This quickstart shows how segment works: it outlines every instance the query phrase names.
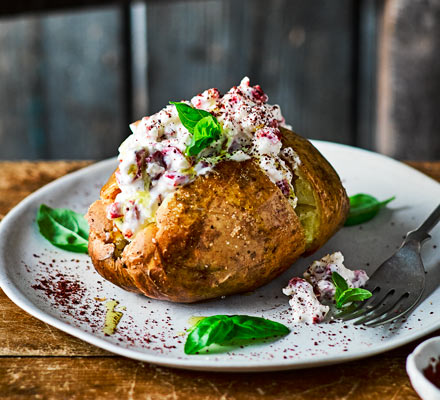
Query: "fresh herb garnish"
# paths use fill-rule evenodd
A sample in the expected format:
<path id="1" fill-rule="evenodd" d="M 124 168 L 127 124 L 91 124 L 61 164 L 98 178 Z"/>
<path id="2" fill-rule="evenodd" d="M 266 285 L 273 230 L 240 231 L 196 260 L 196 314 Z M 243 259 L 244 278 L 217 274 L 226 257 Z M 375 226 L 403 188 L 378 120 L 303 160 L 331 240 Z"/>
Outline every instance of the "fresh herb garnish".
<path id="1" fill-rule="evenodd" d="M 348 217 L 345 223 L 345 226 L 350 226 L 360 224 L 368 221 L 375 217 L 381 208 L 382 208 L 395 199 L 395 196 L 381 202 L 374 197 L 370 195 L 366 194 L 357 194 L 350 197 L 350 209 Z"/>
<path id="2" fill-rule="evenodd" d="M 220 125 L 217 121 L 213 116 L 202 118 L 195 126 L 192 140 L 189 146 L 187 147 L 186 152 L 189 156 L 195 156 L 200 153 L 203 149 L 207 147 L 213 142 L 219 139 L 221 131 Z"/>
<path id="3" fill-rule="evenodd" d="M 347 283 L 345 279 L 339 274 L 336 272 L 332 272 L 332 280 L 335 286 L 335 296 L 336 306 L 339 310 L 343 305 L 357 301 L 362 301 L 367 299 L 371 297 L 372 293 L 366 289 L 358 288 L 350 288 Z"/>
<path id="4" fill-rule="evenodd" d="M 273 337 L 286 335 L 291 331 L 287 327 L 280 323 L 262 318 L 244 315 L 214 315 L 216 316 L 207 317 L 199 321 L 190 331 L 185 344 L 184 350 L 186 354 L 195 354 L 200 351 L 213 344 L 222 345 L 232 345 L 234 341 L 238 341 L 242 344 L 248 344 L 252 341 L 259 339 L 265 339 Z"/>
<path id="5" fill-rule="evenodd" d="M 184 126 L 190 133 L 194 133 L 194 129 L 198 122 L 202 119 L 206 117 L 213 116 L 209 112 L 192 107 L 185 103 L 181 102 L 174 102 L 170 101 L 170 104 L 175 105 L 179 116 L 180 120 Z"/>
<path id="6" fill-rule="evenodd" d="M 180 102 L 171 102 L 169 103 L 175 105 L 181 122 L 184 126 L 192 135 L 192 140 L 186 150 L 186 154 L 189 156 L 197 156 L 201 151 L 212 143 L 220 138 L 221 130 L 221 126 L 215 117 L 207 111 L 197 109 L 190 106 L 185 103 Z"/>
<path id="7" fill-rule="evenodd" d="M 42 203 L 37 214 L 37 223 L 41 234 L 50 242 L 55 246 L 70 251 L 80 253 L 87 253 L 88 247 L 89 226 L 84 216 L 68 209 L 53 209 Z"/>

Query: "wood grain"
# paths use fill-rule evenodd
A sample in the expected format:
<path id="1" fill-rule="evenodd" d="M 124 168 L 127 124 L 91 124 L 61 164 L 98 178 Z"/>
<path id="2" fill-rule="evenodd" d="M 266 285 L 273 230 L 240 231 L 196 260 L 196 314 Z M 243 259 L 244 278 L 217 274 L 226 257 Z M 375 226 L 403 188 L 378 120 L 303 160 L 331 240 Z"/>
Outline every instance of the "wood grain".
<path id="1" fill-rule="evenodd" d="M 432 178 L 440 182 L 440 161 L 432 162 L 426 162 L 418 161 L 420 162 L 410 161 L 406 161 L 407 164 L 431 177 Z"/>
<path id="2" fill-rule="evenodd" d="M 58 161 L 35 162 L 23 161 L 19 162 L 1 161 L 0 164 L 0 220 L 14 206 L 26 196 L 53 180 L 90 164 L 90 161 L 78 161 L 74 162 Z"/>
<path id="3" fill-rule="evenodd" d="M 381 46 L 378 71 L 379 83 L 378 113 L 379 111 L 377 145 L 378 151 L 394 157 L 412 159 L 438 160 L 440 153 L 440 115 L 438 111 L 440 103 L 440 41 L 440 1 L 408 0 L 387 0 L 385 3 L 380 40 Z"/>
<path id="4" fill-rule="evenodd" d="M 2 94 L 0 102 L 0 140 L 1 144 L 0 153 L 0 158 L 27 158 L 44 157 L 45 140 L 41 110 L 41 98 L 40 88 L 41 82 L 39 72 L 39 58 L 41 51 L 37 37 L 41 31 L 41 25 L 36 17 L 27 19 L 2 21 L 0 25 L 0 48 L 2 49 L 0 67 L 0 90 Z"/>
<path id="5" fill-rule="evenodd" d="M 376 130 L 378 89 L 377 84 L 378 40 L 379 24 L 382 13 L 383 5 L 383 0 L 361 0 L 356 2 L 358 9 L 358 20 L 359 22 L 357 27 L 358 39 L 357 53 L 353 55 L 355 72 L 357 79 L 355 83 L 357 85 L 355 102 L 356 104 L 356 146 L 373 150 L 375 149 L 374 134 Z"/>
<path id="6" fill-rule="evenodd" d="M 132 6 L 123 1 L 20 0 L 0 4 L 0 77 L 0 159 L 104 158 L 113 155 L 122 139 L 129 134 L 128 122 L 157 111 L 171 100 L 189 98 L 199 91 L 215 86 L 224 92 L 247 74 L 254 83 L 260 83 L 270 96 L 270 101 L 281 105 L 284 115 L 295 130 L 308 137 L 358 145 L 402 159 L 437 159 L 440 152 L 440 119 L 438 111 L 440 87 L 440 2 L 419 0 L 349 0 L 304 2 L 300 0 L 197 0 L 175 1 L 150 0 L 140 6 Z M 61 13 L 29 15 L 29 10 L 65 10 Z M 109 5 L 102 8 L 84 9 L 86 5 Z M 16 12 L 24 15 L 11 17 Z"/>
<path id="7" fill-rule="evenodd" d="M 179 3 L 157 3 L 147 4 L 147 24 L 150 112 L 158 112 L 170 99 L 177 100 L 186 99 L 207 88 L 216 87 L 223 92 L 239 82 L 247 74 L 254 84 L 260 84 L 269 96 L 270 102 L 280 104 L 287 121 L 298 132 L 307 137 L 350 143 L 354 142 L 352 111 L 353 90 L 352 83 L 353 22 L 352 18 L 353 2 L 345 0 L 330 3 L 322 0 L 311 3 L 295 0 L 242 0 L 215 0 L 206 2 L 190 1 Z"/>
<path id="8" fill-rule="evenodd" d="M 0 358 L 0 389 L 11 398 L 17 399 L 35 396 L 46 399 L 70 398 L 117 399 L 192 399 L 196 400 L 271 399 L 276 400 L 283 399 L 320 400 L 348 399 L 414 400 L 419 399 L 408 382 L 404 368 L 404 357 L 394 357 L 384 356 L 374 362 L 356 362 L 331 367 L 282 372 L 250 374 L 234 374 L 182 371 L 154 366 L 144 363 L 118 357 L 110 358 L 91 357 L 83 358 Z"/>
<path id="9" fill-rule="evenodd" d="M 0 347 L 0 356 L 93 356 L 101 355 L 102 356 L 110 355 L 109 353 L 62 332 L 45 323 L 38 320 L 23 311 L 13 304 L 0 289 L 0 336 L 2 339 L 2 344 Z"/>
<path id="10" fill-rule="evenodd" d="M 281 105 L 284 115 L 295 131 L 308 138 L 327 140 L 350 144 L 355 144 L 353 103 L 355 95 L 353 83 L 353 52 L 357 51 L 354 30 L 354 2 L 342 0 L 330 3 L 325 1 L 306 2 L 299 0 L 288 0 L 267 2 L 263 0 L 264 7 L 260 7 L 255 31 L 258 35 L 254 50 L 255 54 L 252 63 L 256 81 L 261 83 L 269 95 L 273 94 L 270 100 Z"/>
<path id="11" fill-rule="evenodd" d="M 405 371 L 405 358 L 422 339 L 387 353 L 358 361 L 334 366 L 304 370 L 268 373 L 245 374 L 216 373 L 183 371 L 151 365 L 115 356 L 70 336 L 30 316 L 16 306 L 0 290 L 0 394 L 0 398 L 25 399 L 30 397 L 50 399 L 69 398 L 77 399 L 86 398 L 100 399 L 119 398 L 144 399 L 244 399 L 251 400 L 264 398 L 271 399 L 371 399 L 398 400 L 418 398 L 411 386 Z M 86 161 L 74 162 L 55 161 L 51 162 L 0 162 L 0 214 L 4 215 L 21 199 L 44 184 L 67 173 L 90 164 Z M 432 163 L 409 162 L 412 166 L 427 172 L 440 181 L 440 162 Z M 428 336 L 440 335 L 439 331 Z"/>
<path id="12" fill-rule="evenodd" d="M 55 158 L 98 159 L 115 155 L 119 144 L 129 133 L 123 105 L 124 82 L 122 71 L 122 44 L 120 40 L 121 28 L 120 13 L 118 7 L 97 10 L 35 16 L 0 21 L 0 46 L 1 50 L 0 73 L 0 143 L 0 159 L 51 159 Z"/>

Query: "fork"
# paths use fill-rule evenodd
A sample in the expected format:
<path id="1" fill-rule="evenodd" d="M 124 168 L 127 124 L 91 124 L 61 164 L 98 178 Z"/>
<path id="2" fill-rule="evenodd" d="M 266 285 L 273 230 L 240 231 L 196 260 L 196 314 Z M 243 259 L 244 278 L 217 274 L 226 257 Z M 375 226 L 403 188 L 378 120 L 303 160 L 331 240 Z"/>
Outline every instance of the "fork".
<path id="1" fill-rule="evenodd" d="M 359 318 L 353 325 L 363 324 L 373 327 L 391 322 L 411 311 L 421 299 L 425 286 L 425 271 L 420 253 L 422 244 L 432 237 L 428 234 L 440 220 L 440 204 L 417 230 L 408 232 L 403 242 L 397 252 L 378 267 L 364 287 L 374 295 L 362 303 L 354 303 L 341 312 L 337 313 L 334 317 L 345 321 Z"/>

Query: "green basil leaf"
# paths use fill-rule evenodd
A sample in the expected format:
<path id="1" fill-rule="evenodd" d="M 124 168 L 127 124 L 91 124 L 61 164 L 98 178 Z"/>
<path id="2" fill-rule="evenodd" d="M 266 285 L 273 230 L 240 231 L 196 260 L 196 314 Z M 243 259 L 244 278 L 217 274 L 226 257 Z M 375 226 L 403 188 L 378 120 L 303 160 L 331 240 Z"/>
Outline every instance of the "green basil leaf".
<path id="1" fill-rule="evenodd" d="M 337 300 L 336 305 L 337 308 L 340 308 L 345 304 L 351 303 L 355 301 L 363 301 L 371 297 L 372 295 L 373 294 L 369 291 L 365 289 L 359 288 L 350 288 L 345 291 L 342 294 Z"/>
<path id="2" fill-rule="evenodd" d="M 332 280 L 334 284 L 337 291 L 343 292 L 349 288 L 349 287 L 346 281 L 339 273 L 335 272 L 333 272 L 332 275 Z"/>
<path id="3" fill-rule="evenodd" d="M 214 343 L 223 343 L 225 339 L 233 329 L 234 327 L 226 315 L 217 315 L 215 316 L 207 317 L 197 323 L 191 330 L 185 343 L 184 350 L 186 354 L 194 354 Z"/>
<path id="4" fill-rule="evenodd" d="M 43 204 L 39 208 L 37 215 L 37 223 L 41 234 L 50 242 L 55 246 L 69 251 L 81 253 L 87 253 L 88 249 L 88 241 L 89 229 L 88 224 L 84 216 L 71 210 L 59 208 L 60 209 L 53 209 Z"/>
<path id="5" fill-rule="evenodd" d="M 342 294 L 345 291 L 338 287 L 335 288 L 335 293 L 334 297 L 335 299 L 339 299 Z"/>
<path id="6" fill-rule="evenodd" d="M 207 347 L 212 344 L 223 345 L 229 344 L 233 341 L 248 341 L 279 336 L 284 336 L 290 332 L 289 328 L 279 323 L 262 318 L 243 315 L 217 315 L 205 318 L 197 323 L 191 330 L 185 344 L 184 350 L 186 354 L 194 354 Z"/>
<path id="7" fill-rule="evenodd" d="M 169 103 L 175 105 L 179 116 L 180 120 L 184 126 L 190 133 L 194 134 L 195 127 L 200 120 L 211 115 L 209 112 L 192 107 L 185 103 L 181 102 L 171 102 Z"/>
<path id="8" fill-rule="evenodd" d="M 361 288 L 353 288 L 350 292 L 345 298 L 345 303 L 350 303 L 356 301 L 363 301 L 371 297 L 372 293 L 369 291 L 365 289 Z"/>
<path id="9" fill-rule="evenodd" d="M 195 156 L 199 154 L 203 149 L 207 147 L 213 142 L 219 139 L 221 133 L 221 129 L 220 125 L 216 119 L 211 115 L 201 119 L 195 126 L 193 135 L 192 140 L 190 144 L 186 150 L 187 155 L 191 156 Z"/>
<path id="10" fill-rule="evenodd" d="M 287 334 L 291 331 L 287 327 L 280 323 L 262 318 L 243 315 L 237 315 L 230 317 L 235 326 L 235 335 L 233 339 L 240 340 L 256 339 L 267 338 L 275 336 L 282 336 Z"/>
<path id="11" fill-rule="evenodd" d="M 395 196 L 381 202 L 380 202 L 374 197 L 370 195 L 361 193 L 350 197 L 350 209 L 348 217 L 345 223 L 345 226 L 350 226 L 360 224 L 368 221 L 375 217 L 381 208 L 382 208 L 395 199 Z"/>
<path id="12" fill-rule="evenodd" d="M 351 303 L 355 301 L 362 301 L 372 296 L 372 293 L 365 289 L 359 288 L 350 288 L 347 283 L 345 279 L 337 272 L 332 272 L 332 280 L 335 286 L 335 299 L 337 308 L 341 308 L 344 304 Z"/>

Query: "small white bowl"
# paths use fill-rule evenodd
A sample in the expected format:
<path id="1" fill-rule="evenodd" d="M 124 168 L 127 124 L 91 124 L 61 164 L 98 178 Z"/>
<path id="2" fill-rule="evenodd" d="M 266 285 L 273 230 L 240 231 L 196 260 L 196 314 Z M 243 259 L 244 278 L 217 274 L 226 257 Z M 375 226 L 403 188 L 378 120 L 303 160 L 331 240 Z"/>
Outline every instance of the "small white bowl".
<path id="1" fill-rule="evenodd" d="M 412 353 L 408 356 L 406 364 L 406 369 L 413 387 L 420 397 L 424 400 L 440 400 L 440 389 L 430 382 L 424 375 L 423 371 L 430 363 L 431 358 L 440 359 L 440 337 L 434 337 L 418 345 Z"/>

